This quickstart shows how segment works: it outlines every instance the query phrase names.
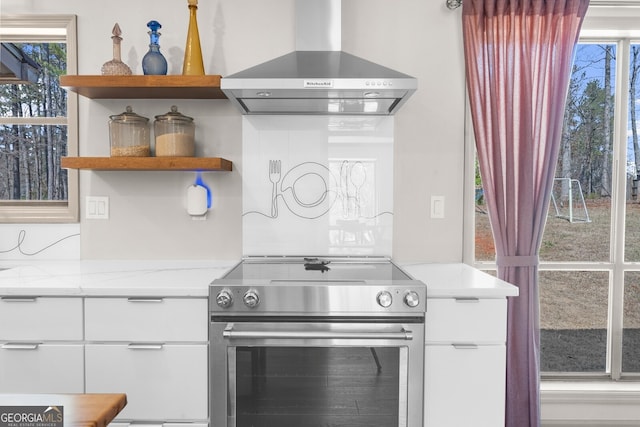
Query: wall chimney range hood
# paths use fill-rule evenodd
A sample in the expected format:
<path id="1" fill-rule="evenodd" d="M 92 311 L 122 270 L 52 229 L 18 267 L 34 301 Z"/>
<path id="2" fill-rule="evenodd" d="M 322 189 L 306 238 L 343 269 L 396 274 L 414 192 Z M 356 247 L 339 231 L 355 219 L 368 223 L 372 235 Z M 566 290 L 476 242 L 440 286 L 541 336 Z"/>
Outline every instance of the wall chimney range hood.
<path id="1" fill-rule="evenodd" d="M 341 0 L 296 0 L 296 51 L 290 53 L 221 79 L 221 88 L 230 100 L 246 115 L 274 114 L 301 115 L 393 115 L 417 89 L 417 80 L 410 76 L 339 50 L 341 42 Z"/>

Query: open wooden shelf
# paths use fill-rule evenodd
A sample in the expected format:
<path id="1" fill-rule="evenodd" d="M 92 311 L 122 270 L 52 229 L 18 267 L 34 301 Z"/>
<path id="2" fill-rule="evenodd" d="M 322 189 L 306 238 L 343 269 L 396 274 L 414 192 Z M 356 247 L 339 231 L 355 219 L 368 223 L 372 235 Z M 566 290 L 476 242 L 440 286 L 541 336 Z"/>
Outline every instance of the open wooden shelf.
<path id="1" fill-rule="evenodd" d="M 232 162 L 228 160 L 221 158 L 189 157 L 64 157 L 60 160 L 62 168 L 71 169 L 82 169 L 123 171 L 127 170 L 134 171 L 232 171 Z"/>
<path id="2" fill-rule="evenodd" d="M 227 98 L 220 88 L 221 75 L 192 76 L 188 75 L 134 75 L 114 76 L 92 75 L 62 75 L 60 79 L 60 86 L 91 99 L 223 99 Z"/>

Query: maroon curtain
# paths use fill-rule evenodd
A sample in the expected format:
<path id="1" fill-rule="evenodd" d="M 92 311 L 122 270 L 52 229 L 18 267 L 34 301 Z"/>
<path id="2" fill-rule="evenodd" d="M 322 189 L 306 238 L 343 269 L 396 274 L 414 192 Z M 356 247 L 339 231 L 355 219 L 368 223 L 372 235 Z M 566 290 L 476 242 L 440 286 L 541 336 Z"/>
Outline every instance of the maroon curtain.
<path id="1" fill-rule="evenodd" d="M 539 385 L 539 334 L 538 255 L 547 213 L 560 143 L 565 102 L 569 82 L 574 49 L 589 0 L 464 0 L 462 15 L 467 84 L 483 188 L 496 248 L 498 277 L 519 287 L 519 297 L 509 299 L 507 341 L 506 427 L 536 427 L 540 425 Z"/>

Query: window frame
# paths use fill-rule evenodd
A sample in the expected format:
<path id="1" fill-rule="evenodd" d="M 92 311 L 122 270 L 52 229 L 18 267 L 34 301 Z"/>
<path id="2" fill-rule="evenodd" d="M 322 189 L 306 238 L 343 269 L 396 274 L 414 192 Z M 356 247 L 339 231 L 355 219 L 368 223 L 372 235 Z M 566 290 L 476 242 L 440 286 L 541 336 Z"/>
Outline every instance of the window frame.
<path id="1" fill-rule="evenodd" d="M 77 74 L 78 65 L 77 54 L 77 15 L 44 15 L 30 14 L 28 15 L 3 15 L 0 21 L 0 40 L 4 42 L 65 42 L 67 51 L 67 74 Z M 45 201 L 29 200 L 25 201 L 7 200 L 0 201 L 0 221 L 4 223 L 70 223 L 79 221 L 79 172 L 70 168 L 67 172 L 68 190 L 68 201 Z M 65 124 L 67 128 L 67 155 L 72 156 L 78 156 L 78 96 L 75 92 L 67 91 L 67 113 L 66 118 L 34 118 L 27 121 L 20 119 L 0 118 L 0 124 L 18 124 L 22 123 L 39 125 L 58 124 Z"/>

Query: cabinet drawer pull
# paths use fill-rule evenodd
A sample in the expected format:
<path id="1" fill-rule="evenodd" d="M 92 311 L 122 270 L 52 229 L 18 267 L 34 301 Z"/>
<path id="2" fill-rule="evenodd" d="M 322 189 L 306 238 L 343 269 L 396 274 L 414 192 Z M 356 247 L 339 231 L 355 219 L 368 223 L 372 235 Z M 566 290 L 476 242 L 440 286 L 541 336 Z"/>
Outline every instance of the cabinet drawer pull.
<path id="1" fill-rule="evenodd" d="M 11 350 L 37 350 L 39 346 L 42 343 L 7 343 L 2 345 L 3 350 L 4 349 Z"/>
<path id="2" fill-rule="evenodd" d="M 479 298 L 471 297 L 456 297 L 455 300 L 456 303 L 479 303 L 480 301 L 480 299 Z"/>
<path id="3" fill-rule="evenodd" d="M 1 300 L 7 302 L 35 302 L 37 301 L 37 297 L 22 296 L 4 296 L 0 297 Z"/>
<path id="4" fill-rule="evenodd" d="M 478 349 L 478 345 L 477 344 L 469 343 L 453 343 L 452 345 L 455 349 L 460 350 L 473 350 Z"/>
<path id="5" fill-rule="evenodd" d="M 128 348 L 132 350 L 162 350 L 164 345 L 165 344 L 159 343 L 130 343 L 129 345 L 128 343 Z"/>
<path id="6" fill-rule="evenodd" d="M 149 298 L 135 297 L 131 297 L 127 299 L 129 302 L 136 303 L 162 303 L 164 299 L 162 298 Z"/>

